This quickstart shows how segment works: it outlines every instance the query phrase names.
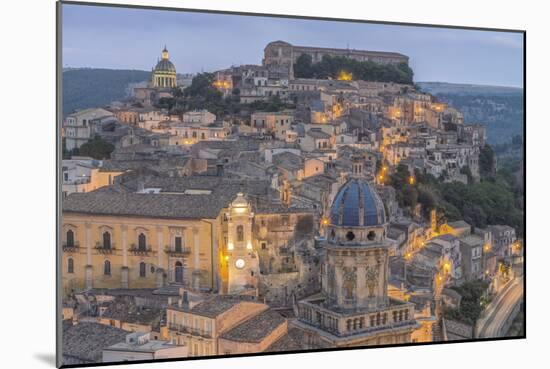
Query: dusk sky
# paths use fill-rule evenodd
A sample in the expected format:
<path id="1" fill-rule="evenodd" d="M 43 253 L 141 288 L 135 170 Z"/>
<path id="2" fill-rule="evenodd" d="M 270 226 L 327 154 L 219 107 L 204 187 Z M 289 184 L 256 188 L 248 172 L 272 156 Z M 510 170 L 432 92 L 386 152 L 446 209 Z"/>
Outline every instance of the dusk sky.
<path id="1" fill-rule="evenodd" d="M 300 45 L 400 52 L 410 57 L 410 65 L 415 72 L 414 81 L 433 81 L 522 87 L 523 83 L 523 35 L 519 33 L 481 31 L 326 21 L 195 13 L 141 9 L 70 5 L 63 5 L 63 66 L 150 70 L 156 63 L 165 44 L 170 52 L 170 58 L 179 73 L 193 73 L 220 69 L 239 64 L 261 64 L 264 46 L 270 41 L 281 40 Z"/>

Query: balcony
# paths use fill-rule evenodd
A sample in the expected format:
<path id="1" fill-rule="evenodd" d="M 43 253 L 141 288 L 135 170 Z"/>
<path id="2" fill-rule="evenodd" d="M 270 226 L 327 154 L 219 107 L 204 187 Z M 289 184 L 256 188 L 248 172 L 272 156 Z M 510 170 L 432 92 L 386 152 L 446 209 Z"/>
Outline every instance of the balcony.
<path id="1" fill-rule="evenodd" d="M 197 336 L 205 338 L 212 338 L 212 332 L 207 330 L 189 327 L 183 325 L 177 324 L 169 324 L 168 327 L 170 331 L 176 332 L 184 334 L 189 334 L 193 336 Z"/>
<path id="2" fill-rule="evenodd" d="M 96 251 L 97 252 L 101 254 L 114 254 L 116 250 L 115 244 L 113 243 L 109 246 L 111 247 L 104 247 L 106 246 L 100 243 L 96 243 L 95 247 L 94 248 Z"/>
<path id="3" fill-rule="evenodd" d="M 191 252 L 191 248 L 185 247 L 183 247 L 179 249 L 178 250 L 172 247 L 168 246 L 166 246 L 164 250 L 166 254 L 167 254 L 172 257 L 183 257 L 187 256 L 192 253 Z"/>
<path id="4" fill-rule="evenodd" d="M 132 244 L 128 250 L 131 254 L 135 255 L 144 256 L 148 256 L 152 253 L 153 253 L 152 247 L 149 245 L 148 244 L 145 248 L 141 247 L 136 246 L 138 245 Z"/>
<path id="5" fill-rule="evenodd" d="M 69 245 L 67 242 L 63 242 L 62 246 L 62 250 L 65 252 L 74 252 L 78 251 L 79 247 L 79 243 L 77 242 L 75 242 Z"/>

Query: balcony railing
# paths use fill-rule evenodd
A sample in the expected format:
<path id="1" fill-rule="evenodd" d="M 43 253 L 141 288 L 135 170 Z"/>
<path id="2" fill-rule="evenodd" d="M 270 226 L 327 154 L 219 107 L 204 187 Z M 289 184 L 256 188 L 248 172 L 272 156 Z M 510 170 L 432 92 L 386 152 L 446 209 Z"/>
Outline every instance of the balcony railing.
<path id="1" fill-rule="evenodd" d="M 175 248 L 168 246 L 166 246 L 164 250 L 167 255 L 174 257 L 183 257 L 189 255 L 191 252 L 191 248 L 185 247 L 180 248 L 182 249 L 176 250 Z"/>
<path id="2" fill-rule="evenodd" d="M 113 243 L 109 246 L 111 247 L 105 247 L 105 245 L 100 243 L 96 243 L 95 248 L 96 251 L 101 254 L 113 254 L 116 250 L 115 244 Z"/>
<path id="3" fill-rule="evenodd" d="M 128 250 L 131 254 L 136 255 L 144 255 L 144 256 L 148 255 L 153 252 L 152 247 L 148 245 L 144 248 L 141 248 L 134 244 L 132 244 Z"/>
<path id="4" fill-rule="evenodd" d="M 178 324 L 168 324 L 169 330 L 181 333 L 188 334 L 195 336 L 199 336 L 205 338 L 212 338 L 212 333 L 213 332 L 202 329 L 193 328 Z"/>
<path id="5" fill-rule="evenodd" d="M 75 242 L 69 245 L 67 242 L 63 242 L 62 246 L 62 250 L 65 252 L 73 252 L 77 251 L 79 247 L 79 243 L 77 242 Z"/>

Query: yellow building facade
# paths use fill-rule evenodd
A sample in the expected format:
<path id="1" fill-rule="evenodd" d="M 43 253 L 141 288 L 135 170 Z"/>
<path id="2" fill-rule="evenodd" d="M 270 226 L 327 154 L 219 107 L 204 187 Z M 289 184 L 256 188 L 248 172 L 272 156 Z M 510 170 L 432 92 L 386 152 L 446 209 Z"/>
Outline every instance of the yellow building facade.
<path id="1" fill-rule="evenodd" d="M 217 219 L 194 220 L 190 219 L 165 219 L 125 216 L 105 216 L 65 212 L 63 216 L 62 235 L 63 254 L 62 261 L 62 283 L 64 292 L 77 291 L 87 288 L 153 288 L 172 282 L 196 288 L 213 289 L 216 279 L 212 265 L 215 258 L 214 253 L 217 248 Z"/>

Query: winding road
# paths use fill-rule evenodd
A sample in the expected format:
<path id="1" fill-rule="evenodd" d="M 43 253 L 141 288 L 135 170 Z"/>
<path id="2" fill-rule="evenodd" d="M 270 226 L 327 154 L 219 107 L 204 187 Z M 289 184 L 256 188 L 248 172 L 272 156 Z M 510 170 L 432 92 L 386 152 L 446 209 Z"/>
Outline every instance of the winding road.
<path id="1" fill-rule="evenodd" d="M 509 282 L 490 304 L 485 311 L 482 318 L 477 321 L 476 337 L 481 338 L 501 337 L 506 333 L 502 331 L 509 328 L 505 327 L 514 317 L 510 315 L 517 313 L 517 308 L 523 299 L 524 291 L 523 276 L 517 276 L 513 281 Z"/>

